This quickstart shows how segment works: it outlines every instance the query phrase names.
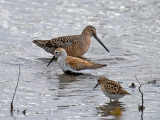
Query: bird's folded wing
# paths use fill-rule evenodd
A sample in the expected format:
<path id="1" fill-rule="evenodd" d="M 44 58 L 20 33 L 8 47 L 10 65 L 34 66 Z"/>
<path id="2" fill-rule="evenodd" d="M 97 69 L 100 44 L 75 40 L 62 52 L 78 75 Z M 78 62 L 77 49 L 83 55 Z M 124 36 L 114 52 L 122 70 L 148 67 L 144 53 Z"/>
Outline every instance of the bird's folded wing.
<path id="1" fill-rule="evenodd" d="M 79 71 L 77 70 L 91 69 L 93 67 L 93 63 L 79 58 L 68 56 L 66 58 L 66 63 L 73 69 Z"/>
<path id="2" fill-rule="evenodd" d="M 122 86 L 118 83 L 114 81 L 110 80 L 109 81 L 105 81 L 106 83 L 105 82 L 104 87 L 106 90 L 107 91 L 111 94 L 130 94 L 128 92 L 124 90 Z"/>
<path id="3" fill-rule="evenodd" d="M 53 47 L 54 48 L 62 47 L 63 48 L 67 47 L 71 45 L 75 42 L 77 41 L 77 38 L 78 40 L 80 36 L 78 35 L 75 35 L 71 36 L 64 36 L 56 38 L 50 39 L 52 40 L 33 40 L 33 44 L 34 43 L 41 47 L 42 46 L 48 47 L 51 48 Z"/>

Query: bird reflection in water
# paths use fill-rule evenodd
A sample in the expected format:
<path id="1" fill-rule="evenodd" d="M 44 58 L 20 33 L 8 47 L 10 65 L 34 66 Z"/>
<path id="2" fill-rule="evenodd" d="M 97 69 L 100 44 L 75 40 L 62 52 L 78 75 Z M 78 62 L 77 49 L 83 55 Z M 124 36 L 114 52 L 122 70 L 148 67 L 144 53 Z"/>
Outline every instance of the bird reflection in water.
<path id="1" fill-rule="evenodd" d="M 107 102 L 106 104 L 102 105 L 101 105 L 98 107 L 96 107 L 98 116 L 111 116 L 120 117 L 122 114 L 122 112 L 126 111 L 124 105 L 126 105 L 121 102 L 117 101 L 112 101 L 114 102 Z"/>
<path id="2" fill-rule="evenodd" d="M 61 89 L 65 89 L 68 84 L 73 82 L 76 81 L 76 76 L 72 75 L 62 74 L 63 75 L 59 75 L 58 80 L 59 78 L 59 87 L 57 88 Z"/>

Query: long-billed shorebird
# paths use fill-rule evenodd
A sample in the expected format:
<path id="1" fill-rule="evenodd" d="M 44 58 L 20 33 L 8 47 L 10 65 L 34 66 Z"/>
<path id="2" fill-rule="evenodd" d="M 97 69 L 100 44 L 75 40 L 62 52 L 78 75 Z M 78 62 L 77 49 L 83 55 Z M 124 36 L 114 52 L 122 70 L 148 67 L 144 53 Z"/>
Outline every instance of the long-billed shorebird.
<path id="1" fill-rule="evenodd" d="M 104 94 L 105 95 L 110 98 L 110 102 L 112 99 L 117 100 L 125 96 L 126 95 L 130 95 L 130 93 L 129 93 L 125 90 L 123 88 L 120 84 L 112 80 L 108 80 L 110 79 L 104 77 L 100 77 L 97 82 L 97 85 L 93 88 L 96 88 L 99 84 L 101 87 L 101 89 Z"/>
<path id="2" fill-rule="evenodd" d="M 54 53 L 54 55 L 50 62 L 49 62 L 47 66 L 49 66 L 50 63 L 56 58 L 58 58 L 58 63 L 63 72 L 67 74 L 83 74 L 83 70 L 90 69 L 94 69 L 104 67 L 108 65 L 104 64 L 98 64 L 84 60 L 76 57 L 69 56 L 68 57 L 66 52 L 65 49 L 61 48 L 57 48 Z"/>
<path id="3" fill-rule="evenodd" d="M 87 52 L 90 45 L 90 41 L 91 37 L 94 37 L 106 50 L 106 51 L 110 52 L 109 51 L 106 47 L 100 40 L 97 36 L 96 33 L 96 29 L 92 26 L 88 26 L 84 28 L 81 34 L 82 35 L 61 36 L 63 37 L 54 38 L 50 40 L 33 40 L 32 42 L 36 44 L 38 46 L 44 49 L 45 51 L 50 53 L 54 55 L 54 53 L 55 49 L 60 47 L 65 49 L 68 55 L 70 56 L 79 57 L 83 55 Z"/>

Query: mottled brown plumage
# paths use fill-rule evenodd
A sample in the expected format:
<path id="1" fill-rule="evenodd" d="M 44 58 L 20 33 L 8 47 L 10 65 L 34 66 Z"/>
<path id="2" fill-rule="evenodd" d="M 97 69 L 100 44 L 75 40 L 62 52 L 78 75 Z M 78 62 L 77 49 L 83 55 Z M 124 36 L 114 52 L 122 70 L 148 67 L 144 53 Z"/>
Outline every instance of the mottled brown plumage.
<path id="1" fill-rule="evenodd" d="M 66 49 L 61 48 L 57 48 L 55 51 L 53 59 L 50 61 L 48 65 L 52 62 L 54 58 L 58 58 L 58 63 L 61 69 L 65 72 L 68 71 L 66 72 L 74 73 L 78 73 L 82 71 L 80 70 L 93 69 L 104 67 L 108 65 L 104 64 L 98 64 L 85 60 L 75 57 L 69 56 L 67 56 L 67 54 L 65 50 Z"/>
<path id="2" fill-rule="evenodd" d="M 109 53 L 109 51 L 99 39 L 96 34 L 96 29 L 92 26 L 88 26 L 82 31 L 81 35 L 61 36 L 63 37 L 54 38 L 51 40 L 33 40 L 32 42 L 36 44 L 38 46 L 44 49 L 45 51 L 50 53 L 54 55 L 54 53 L 55 49 L 61 47 L 59 48 L 64 48 L 69 56 L 72 56 L 79 57 L 86 53 L 87 52 L 90 45 L 90 41 L 91 37 L 93 37 L 106 49 Z"/>
<path id="3" fill-rule="evenodd" d="M 120 84 L 112 80 L 108 80 L 110 79 L 104 77 L 100 77 L 98 80 L 97 85 L 96 84 L 95 89 L 99 84 L 101 87 L 101 89 L 103 93 L 111 99 L 116 99 L 117 100 L 128 94 L 129 95 L 131 94 L 129 93 L 125 90 L 123 88 Z"/>
<path id="4" fill-rule="evenodd" d="M 77 71 L 87 69 L 94 69 L 104 67 L 108 65 L 104 64 L 98 64 L 84 60 L 76 57 L 68 56 L 67 56 L 65 60 L 67 65 L 68 64 L 69 64 L 71 68 L 77 70 Z"/>
<path id="5" fill-rule="evenodd" d="M 130 94 L 125 90 L 124 90 L 122 86 L 118 83 L 112 80 L 107 79 L 109 78 L 102 77 L 98 79 L 98 83 L 100 84 L 102 89 L 105 91 L 109 92 L 111 94 Z"/>

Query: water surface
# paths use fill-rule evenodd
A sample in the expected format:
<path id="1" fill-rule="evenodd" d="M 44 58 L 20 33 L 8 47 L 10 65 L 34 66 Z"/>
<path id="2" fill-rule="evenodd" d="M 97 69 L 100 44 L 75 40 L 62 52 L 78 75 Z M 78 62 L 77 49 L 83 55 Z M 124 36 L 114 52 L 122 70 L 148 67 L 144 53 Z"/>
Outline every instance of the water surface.
<path id="1" fill-rule="evenodd" d="M 127 0 L 113 0 L 103 0 L 99 1 L 93 0 L 84 1 L 74 0 L 59 1 L 53 0 L 1 0 L 0 3 L 0 80 L 1 83 L 0 88 L 0 119 L 10 120 L 14 119 L 23 120 L 27 119 L 32 120 L 38 119 L 43 120 L 45 119 L 50 120 L 54 119 L 60 120 L 64 119 L 69 120 L 105 120 L 109 119 L 132 120 L 138 119 L 151 120 L 159 120 L 160 105 L 159 101 L 160 97 L 160 42 L 159 38 L 160 28 L 160 4 L 159 0 L 143 0 L 139 1 L 133 0 L 125 1 Z M 103 47 L 92 37 L 91 47 L 83 57 L 93 61 L 108 65 L 107 67 L 90 71 L 93 74 L 76 76 L 70 76 L 63 73 L 55 61 L 47 68 L 46 66 L 52 56 L 51 54 L 47 53 L 42 49 L 31 43 L 33 39 L 49 39 L 66 35 L 80 34 L 83 28 L 89 25 L 93 25 L 97 30 L 97 34 L 110 51 L 110 53 L 106 53 Z M 123 97 L 119 102 L 110 103 L 108 98 L 101 93 L 100 88 L 93 90 L 97 80 L 100 76 L 104 76 L 116 81 L 120 81 L 121 85 L 132 95 Z M 10 104 L 18 77 L 18 67 L 21 66 L 21 71 L 20 80 L 14 102 L 14 110 L 12 117 L 10 113 Z M 142 83 L 142 90 L 144 94 L 144 103 L 145 109 L 143 113 L 138 111 L 138 107 L 141 103 L 141 95 L 138 90 L 139 85 L 134 76 L 137 76 L 138 80 Z M 111 114 L 111 111 L 115 111 L 115 107 L 119 109 L 121 113 L 120 117 Z M 134 89 L 128 87 L 132 82 L 136 84 L 137 87 Z M 148 84 L 148 82 L 156 79 L 156 83 Z M 26 116 L 21 112 L 26 110 Z"/>

